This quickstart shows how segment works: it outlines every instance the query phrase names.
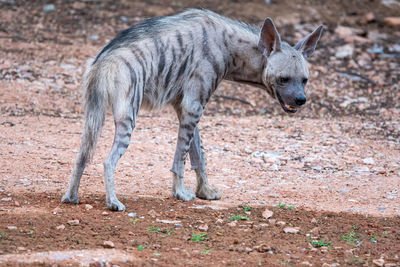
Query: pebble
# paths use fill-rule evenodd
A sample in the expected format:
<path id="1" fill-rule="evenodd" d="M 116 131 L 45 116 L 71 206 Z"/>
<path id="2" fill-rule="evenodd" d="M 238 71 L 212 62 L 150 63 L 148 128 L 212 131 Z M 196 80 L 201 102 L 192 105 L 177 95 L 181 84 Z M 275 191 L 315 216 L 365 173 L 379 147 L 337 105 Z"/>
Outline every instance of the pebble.
<path id="1" fill-rule="evenodd" d="M 224 220 L 220 218 L 216 220 L 216 223 L 219 224 L 223 224 Z"/>
<path id="2" fill-rule="evenodd" d="M 89 37 L 90 39 L 95 41 L 99 39 L 99 36 L 97 35 L 92 35 Z"/>
<path id="3" fill-rule="evenodd" d="M 57 207 L 52 210 L 53 215 L 56 215 L 57 213 L 61 213 L 63 210 L 59 207 Z"/>
<path id="4" fill-rule="evenodd" d="M 24 247 L 17 247 L 17 250 L 21 251 L 25 251 L 28 250 Z"/>
<path id="5" fill-rule="evenodd" d="M 18 229 L 17 226 L 7 226 L 7 229 L 10 230 L 17 230 Z"/>
<path id="6" fill-rule="evenodd" d="M 93 209 L 93 206 L 89 204 L 86 204 L 85 207 L 86 210 L 90 210 Z"/>
<path id="7" fill-rule="evenodd" d="M 375 266 L 384 266 L 385 262 L 384 259 L 380 258 L 382 259 L 376 259 L 372 261 Z"/>
<path id="8" fill-rule="evenodd" d="M 68 220 L 68 224 L 71 225 L 79 225 L 80 221 L 79 223 L 79 220 L 75 219 L 73 220 Z"/>
<path id="9" fill-rule="evenodd" d="M 129 217 L 133 218 L 137 216 L 138 215 L 134 212 L 130 212 L 132 213 L 128 213 L 128 217 Z"/>
<path id="10" fill-rule="evenodd" d="M 298 227 L 286 227 L 282 230 L 286 233 L 291 233 L 295 234 L 299 232 L 300 230 L 300 228 Z"/>
<path id="11" fill-rule="evenodd" d="M 262 216 L 266 219 L 268 219 L 272 217 L 273 216 L 273 212 L 268 209 L 265 209 L 262 214 Z"/>
<path id="12" fill-rule="evenodd" d="M 206 232 L 208 231 L 209 227 L 207 224 L 202 224 L 204 225 L 201 225 L 197 228 L 200 230 Z"/>
<path id="13" fill-rule="evenodd" d="M 60 225 L 55 228 L 58 230 L 64 230 L 65 229 L 65 225 L 63 224 Z"/>
<path id="14" fill-rule="evenodd" d="M 43 9 L 44 13 L 45 11 L 46 13 L 55 11 L 55 5 L 53 4 L 46 4 L 48 5 L 44 5 Z"/>
<path id="15" fill-rule="evenodd" d="M 235 221 L 233 221 L 229 223 L 226 225 L 233 227 L 237 226 L 237 222 Z"/>
<path id="16" fill-rule="evenodd" d="M 178 224 L 182 222 L 178 220 L 164 220 L 156 219 L 156 222 L 167 224 Z"/>
<path id="17" fill-rule="evenodd" d="M 354 52 L 354 48 L 352 46 L 348 45 L 343 45 L 345 46 L 338 47 L 338 48 L 335 54 L 335 57 L 341 59 L 346 58 L 350 58 L 352 57 Z"/>
<path id="18" fill-rule="evenodd" d="M 6 197 L 8 198 L 2 198 L 1 201 L 10 201 L 13 199 L 10 197 Z"/>
<path id="19" fill-rule="evenodd" d="M 286 225 L 286 222 L 283 221 L 279 221 L 275 223 L 277 224 L 275 225 L 282 226 Z"/>
<path id="20" fill-rule="evenodd" d="M 385 19 L 384 17 L 384 22 L 388 25 L 394 27 L 400 27 L 400 17 L 386 17 Z"/>
<path id="21" fill-rule="evenodd" d="M 105 211 L 101 213 L 103 214 L 102 215 L 106 216 L 106 215 L 110 214 L 109 213 Z"/>
<path id="22" fill-rule="evenodd" d="M 108 240 L 109 241 L 104 241 L 103 246 L 105 248 L 114 248 L 115 246 L 113 242 Z"/>
<path id="23" fill-rule="evenodd" d="M 370 165 L 374 165 L 375 163 L 374 159 L 370 157 L 366 158 L 364 158 L 363 161 L 364 163 Z"/>
<path id="24" fill-rule="evenodd" d="M 316 224 L 318 222 L 317 219 L 313 218 L 311 219 L 311 223 Z"/>

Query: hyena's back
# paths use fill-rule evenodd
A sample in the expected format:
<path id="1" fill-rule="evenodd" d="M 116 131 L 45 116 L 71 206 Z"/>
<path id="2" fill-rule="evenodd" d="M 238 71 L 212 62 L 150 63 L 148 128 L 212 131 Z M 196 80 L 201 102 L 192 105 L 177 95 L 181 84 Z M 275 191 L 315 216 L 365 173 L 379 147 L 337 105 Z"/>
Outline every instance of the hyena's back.
<path id="1" fill-rule="evenodd" d="M 190 10 L 173 16 L 148 19 L 122 32 L 103 49 L 89 67 L 87 79 L 104 79 L 98 85 L 106 91 L 116 117 L 126 112 L 126 107 L 120 105 L 124 102 L 134 105 L 136 112 L 142 104 L 150 108 L 160 108 L 167 104 L 175 104 L 180 101 L 187 91 L 196 90 L 193 94 L 199 94 L 203 105 L 207 102 L 212 92 L 227 73 L 228 68 L 234 55 L 230 54 L 228 38 L 242 28 L 245 32 L 258 30 L 206 10 Z M 198 83 L 202 83 L 203 90 L 199 87 Z"/>

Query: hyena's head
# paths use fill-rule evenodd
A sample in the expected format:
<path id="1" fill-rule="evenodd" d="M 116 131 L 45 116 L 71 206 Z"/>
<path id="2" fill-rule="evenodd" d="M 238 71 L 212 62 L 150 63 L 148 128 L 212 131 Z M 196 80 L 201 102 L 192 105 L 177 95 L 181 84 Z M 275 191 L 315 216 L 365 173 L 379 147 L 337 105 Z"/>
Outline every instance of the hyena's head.
<path id="1" fill-rule="evenodd" d="M 278 100 L 284 111 L 291 113 L 296 112 L 298 108 L 306 103 L 305 87 L 308 81 L 309 73 L 306 58 L 312 56 L 323 29 L 322 24 L 318 27 L 310 34 L 300 41 L 293 47 L 286 42 L 282 42 L 279 34 L 271 19 L 267 17 L 261 30 L 259 45 L 260 50 L 266 58 L 267 62 L 262 75 L 263 83 L 269 90 L 270 94 Z"/>

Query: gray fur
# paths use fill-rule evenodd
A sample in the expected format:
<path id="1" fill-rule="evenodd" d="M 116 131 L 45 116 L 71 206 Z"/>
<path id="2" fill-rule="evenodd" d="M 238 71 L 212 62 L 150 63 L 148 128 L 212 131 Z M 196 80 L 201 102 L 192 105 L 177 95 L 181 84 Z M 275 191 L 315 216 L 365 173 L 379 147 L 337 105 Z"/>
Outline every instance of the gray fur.
<path id="1" fill-rule="evenodd" d="M 138 111 L 142 106 L 149 109 L 158 109 L 168 104 L 172 105 L 176 110 L 180 124 L 175 154 L 171 171 L 173 172 L 173 195 L 182 200 L 191 200 L 196 196 L 203 199 L 220 199 L 221 195 L 217 189 L 208 185 L 205 155 L 197 125 L 208 101 L 220 82 L 225 79 L 254 85 L 265 90 L 273 97 L 277 97 L 285 111 L 292 112 L 305 101 L 304 80 L 308 78 L 308 70 L 304 56 L 311 55 L 320 36 L 322 28 L 318 29 L 298 43 L 296 49 L 281 40 L 271 19 L 267 19 L 262 28 L 255 27 L 223 17 L 207 10 L 190 9 L 182 13 L 167 17 L 152 18 L 122 32 L 103 49 L 95 59 L 89 61 L 84 77 L 85 99 L 85 124 L 81 145 L 68 190 L 61 201 L 71 203 L 78 203 L 78 190 L 81 177 L 86 164 L 91 158 L 104 121 L 107 105 L 111 106 L 115 123 L 115 139 L 109 155 L 104 163 L 104 176 L 106 187 L 106 200 L 108 208 L 112 210 L 124 210 L 125 206 L 117 199 L 114 187 L 114 171 L 117 163 L 128 147 Z M 183 181 L 184 173 L 184 165 L 188 153 L 193 167 L 196 172 L 197 182 L 196 193 L 186 189 Z M 289 80 L 283 83 L 283 76 Z"/>

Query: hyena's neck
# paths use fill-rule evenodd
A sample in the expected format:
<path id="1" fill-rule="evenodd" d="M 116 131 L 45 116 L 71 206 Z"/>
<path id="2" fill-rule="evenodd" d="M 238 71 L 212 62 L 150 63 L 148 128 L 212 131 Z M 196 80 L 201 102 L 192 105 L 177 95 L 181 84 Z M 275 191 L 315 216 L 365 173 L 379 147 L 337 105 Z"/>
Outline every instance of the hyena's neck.
<path id="1" fill-rule="evenodd" d="M 250 31 L 246 29 L 239 29 L 230 38 L 231 45 L 230 46 L 231 63 L 225 79 L 254 85 L 259 87 L 264 88 L 262 80 L 262 73 L 266 63 L 265 58 L 259 50 L 258 47 L 258 39 L 259 41 L 258 29 L 254 29 L 254 31 Z"/>

